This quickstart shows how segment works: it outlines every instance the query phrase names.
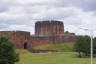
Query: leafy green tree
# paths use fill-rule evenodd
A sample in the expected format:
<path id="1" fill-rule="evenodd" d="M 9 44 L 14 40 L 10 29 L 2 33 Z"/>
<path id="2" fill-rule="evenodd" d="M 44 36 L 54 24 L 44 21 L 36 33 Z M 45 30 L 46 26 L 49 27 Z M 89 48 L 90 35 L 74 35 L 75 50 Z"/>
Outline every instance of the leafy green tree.
<path id="1" fill-rule="evenodd" d="M 76 52 L 78 52 L 80 57 L 81 57 L 81 53 L 84 53 L 87 57 L 89 55 L 90 51 L 90 42 L 91 40 L 89 36 L 77 36 L 77 40 L 75 44 L 75 48 L 74 46 Z"/>
<path id="2" fill-rule="evenodd" d="M 15 53 L 15 51 L 13 47 L 15 46 L 7 39 L 9 38 L 4 37 L 0 37 L 0 64 L 13 64 L 18 61 L 19 61 L 19 55 Z"/>
<path id="3" fill-rule="evenodd" d="M 87 57 L 90 53 L 90 50 L 91 46 L 90 48 L 91 43 L 89 42 L 91 42 L 91 38 L 88 36 L 84 36 L 84 39 L 82 43 L 83 45 L 82 52 L 86 54 Z"/>
<path id="4" fill-rule="evenodd" d="M 96 36 L 93 40 L 93 53 L 96 54 Z"/>
<path id="5" fill-rule="evenodd" d="M 79 57 L 81 57 L 81 53 L 82 47 L 83 43 L 82 45 L 83 37 L 84 36 L 78 36 L 76 37 L 77 39 L 74 47 L 75 51 L 79 53 Z"/>

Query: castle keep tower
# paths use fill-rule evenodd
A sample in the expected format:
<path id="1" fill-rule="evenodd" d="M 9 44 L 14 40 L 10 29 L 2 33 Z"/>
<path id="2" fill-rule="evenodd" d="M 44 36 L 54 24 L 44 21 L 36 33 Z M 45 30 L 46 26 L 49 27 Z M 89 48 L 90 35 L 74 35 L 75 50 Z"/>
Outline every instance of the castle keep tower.
<path id="1" fill-rule="evenodd" d="M 38 36 L 49 36 L 52 35 L 50 36 L 55 35 L 60 35 L 64 34 L 64 27 L 63 22 L 59 21 L 55 21 L 53 20 L 51 21 L 39 21 L 35 23 L 35 35 Z"/>
<path id="2" fill-rule="evenodd" d="M 70 42 L 75 42 L 76 41 L 75 34 L 74 33 L 66 32 L 64 34 L 64 25 L 62 21 L 58 21 L 50 20 L 52 21 L 48 20 L 50 21 L 37 21 L 35 24 L 35 35 L 31 35 L 30 32 L 22 31 L 0 31 L 0 36 L 5 36 L 9 37 L 9 40 L 13 43 L 15 44 L 14 48 L 19 49 L 30 49 L 38 46 L 50 44 L 61 44 L 67 42 L 72 43 Z"/>

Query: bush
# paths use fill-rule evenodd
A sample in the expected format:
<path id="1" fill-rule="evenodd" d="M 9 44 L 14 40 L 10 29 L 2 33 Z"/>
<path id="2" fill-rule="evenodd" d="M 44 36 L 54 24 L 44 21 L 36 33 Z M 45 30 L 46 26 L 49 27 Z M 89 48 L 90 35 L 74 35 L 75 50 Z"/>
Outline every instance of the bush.
<path id="1" fill-rule="evenodd" d="M 15 46 L 9 41 L 8 42 L 8 38 L 4 37 L 0 37 L 0 64 L 13 64 L 18 61 L 19 61 L 19 55 L 15 53 L 15 51 L 13 47 Z"/>

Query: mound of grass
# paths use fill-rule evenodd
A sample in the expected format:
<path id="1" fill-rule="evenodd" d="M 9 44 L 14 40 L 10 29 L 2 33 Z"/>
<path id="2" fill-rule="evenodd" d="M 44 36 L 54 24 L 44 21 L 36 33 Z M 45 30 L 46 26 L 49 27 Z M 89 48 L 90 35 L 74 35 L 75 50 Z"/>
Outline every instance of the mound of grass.
<path id="1" fill-rule="evenodd" d="M 33 54 L 27 50 L 22 49 L 18 49 L 17 48 L 16 53 L 23 54 Z"/>
<path id="2" fill-rule="evenodd" d="M 72 52 L 73 51 L 74 43 L 65 43 L 63 44 L 51 44 L 40 46 L 33 48 L 34 49 L 48 50 L 56 50 L 60 52 Z"/>
<path id="3" fill-rule="evenodd" d="M 58 53 L 43 53 L 29 54 L 25 54 L 27 55 L 23 54 L 19 57 L 22 58 L 19 60 L 21 61 L 15 64 L 90 64 L 90 58 L 80 58 L 76 57 L 79 55 L 77 53 L 71 52 L 62 52 Z M 95 57 L 93 61 L 94 63 L 95 64 L 96 64 L 96 59 Z"/>

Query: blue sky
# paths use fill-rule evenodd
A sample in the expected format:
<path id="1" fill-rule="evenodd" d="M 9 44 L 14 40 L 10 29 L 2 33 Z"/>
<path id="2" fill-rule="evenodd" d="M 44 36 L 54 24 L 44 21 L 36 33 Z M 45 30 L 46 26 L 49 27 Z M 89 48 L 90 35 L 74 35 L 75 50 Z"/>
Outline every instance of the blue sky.
<path id="1" fill-rule="evenodd" d="M 5 30 L 19 30 L 30 31 L 33 35 L 34 31 L 34 23 L 39 20 L 59 20 L 64 22 L 66 32 L 68 29 L 68 31 L 73 32 L 77 34 L 90 34 L 88 33 L 90 32 L 79 29 L 79 27 L 87 28 L 89 29 L 93 29 L 95 32 L 96 26 L 96 0 L 0 0 L 0 31 Z"/>

